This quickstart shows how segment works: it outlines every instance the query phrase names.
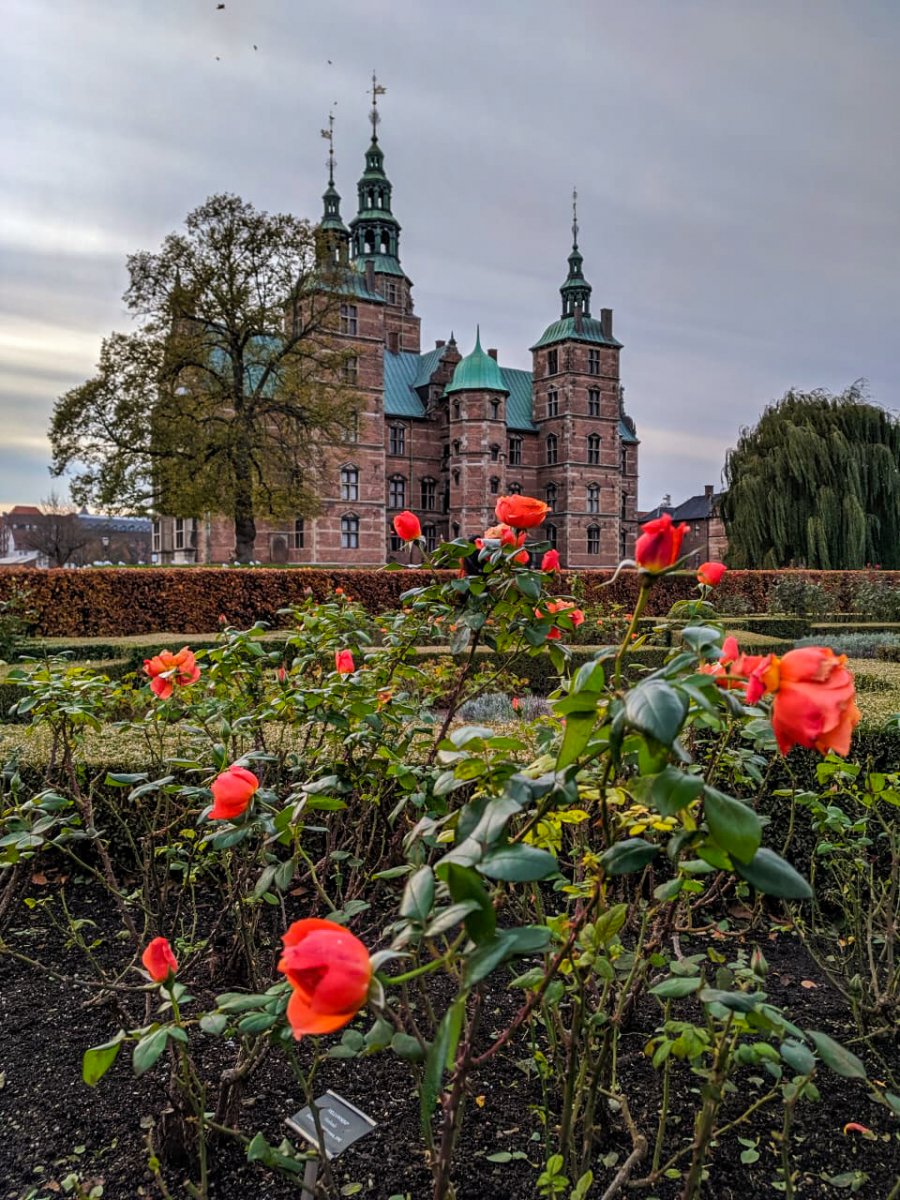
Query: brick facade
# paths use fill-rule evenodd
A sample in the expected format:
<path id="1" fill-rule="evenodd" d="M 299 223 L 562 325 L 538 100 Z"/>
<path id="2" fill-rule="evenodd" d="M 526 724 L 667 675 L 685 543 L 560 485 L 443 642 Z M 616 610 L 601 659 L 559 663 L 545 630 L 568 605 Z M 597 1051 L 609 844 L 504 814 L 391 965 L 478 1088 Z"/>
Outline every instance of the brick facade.
<path id="1" fill-rule="evenodd" d="M 399 265 L 399 226 L 390 209 L 391 193 L 377 139 L 373 138 L 358 187 L 359 211 L 347 230 L 340 216 L 339 197 L 330 179 L 320 231 L 328 257 L 346 265 L 349 283 L 338 336 L 357 352 L 357 386 L 363 401 L 356 439 L 336 447 L 325 475 L 332 480 L 317 516 L 291 522 L 258 519 L 254 557 L 261 562 L 374 567 L 392 559 L 408 561 L 410 553 L 392 536 L 391 519 L 402 508 L 417 513 L 428 541 L 477 535 L 494 522 L 495 497 L 515 490 L 551 502 L 553 514 L 531 537 L 554 541 L 565 567 L 607 568 L 633 552 L 637 528 L 638 444 L 633 422 L 625 415 L 620 374 L 621 345 L 612 334 L 612 309 L 602 309 L 599 321 L 590 314 L 591 286 L 584 280 L 575 224 L 568 277 L 562 287 L 562 313 L 532 347 L 532 373 L 499 366 L 496 351 L 477 348 L 464 360 L 452 336 L 422 355 L 419 318 L 413 309 L 412 284 Z M 225 517 L 207 515 L 192 519 L 160 518 L 155 527 L 154 556 L 160 562 L 226 563 L 233 557 L 234 527 Z"/>

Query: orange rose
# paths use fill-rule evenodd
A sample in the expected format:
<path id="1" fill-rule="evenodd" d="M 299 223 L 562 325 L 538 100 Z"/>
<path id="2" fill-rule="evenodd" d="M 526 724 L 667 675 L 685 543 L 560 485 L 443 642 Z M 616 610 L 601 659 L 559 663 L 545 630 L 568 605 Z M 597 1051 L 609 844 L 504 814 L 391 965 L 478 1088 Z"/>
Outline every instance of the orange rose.
<path id="1" fill-rule="evenodd" d="M 727 568 L 722 562 L 712 561 L 701 564 L 697 572 L 697 578 L 700 583 L 712 587 L 716 587 L 726 572 Z"/>
<path id="2" fill-rule="evenodd" d="M 212 782 L 211 789 L 214 799 L 214 804 L 209 814 L 209 819 L 214 820 L 226 819 L 231 820 L 243 814 L 249 806 L 253 796 L 260 786 L 257 776 L 248 769 L 238 765 L 232 765 L 228 770 L 222 773 Z"/>
<path id="3" fill-rule="evenodd" d="M 418 518 L 412 512 L 405 510 L 394 517 L 393 522 L 394 530 L 401 539 L 406 542 L 414 541 L 421 536 L 421 526 Z"/>
<path id="4" fill-rule="evenodd" d="M 502 523 L 485 530 L 484 537 L 488 539 L 499 540 L 502 546 L 522 546 L 526 539 L 526 535 L 524 531 L 518 534 L 507 524 Z"/>
<path id="5" fill-rule="evenodd" d="M 816 749 L 823 755 L 831 751 L 843 756 L 849 753 L 852 732 L 862 717 L 855 701 L 855 688 L 852 674 L 846 667 L 846 655 L 836 656 L 831 649 L 820 647 L 802 647 L 788 652 L 781 659 L 773 658 L 766 682 L 768 691 L 774 692 L 772 720 L 773 730 L 782 753 L 786 753 L 796 745 Z"/>
<path id="6" fill-rule="evenodd" d="M 284 951 L 277 968 L 285 974 L 293 990 L 286 1016 L 296 1039 L 305 1034 L 330 1034 L 346 1025 L 366 1002 L 372 971 L 368 951 L 361 941 L 344 927 L 328 920 L 309 918 L 293 923 L 283 937 Z"/>
<path id="7" fill-rule="evenodd" d="M 142 956 L 142 963 L 152 979 L 156 982 L 163 983 L 172 974 L 176 973 L 178 968 L 177 960 L 166 937 L 159 936 L 153 939 L 146 948 Z"/>
<path id="8" fill-rule="evenodd" d="M 545 503 L 534 498 L 522 495 L 509 495 L 499 497 L 494 511 L 499 521 L 518 529 L 526 529 L 541 525 L 550 511 L 550 507 Z"/>
<path id="9" fill-rule="evenodd" d="M 559 569 L 560 561 L 558 551 L 553 548 L 544 553 L 541 562 L 541 571 L 555 571 Z"/>
<path id="10" fill-rule="evenodd" d="M 166 700 L 172 695 L 175 685 L 185 686 L 195 682 L 200 678 L 200 669 L 197 665 L 194 654 L 186 646 L 176 653 L 166 650 L 152 658 L 144 660 L 143 672 L 151 678 L 150 686 L 155 695 Z"/>
<path id="11" fill-rule="evenodd" d="M 689 527 L 685 523 L 675 526 L 669 513 L 665 513 L 660 517 L 643 524 L 641 535 L 637 540 L 635 551 L 635 557 L 638 567 L 649 574 L 658 574 L 672 567 L 678 559 L 683 538 Z"/>

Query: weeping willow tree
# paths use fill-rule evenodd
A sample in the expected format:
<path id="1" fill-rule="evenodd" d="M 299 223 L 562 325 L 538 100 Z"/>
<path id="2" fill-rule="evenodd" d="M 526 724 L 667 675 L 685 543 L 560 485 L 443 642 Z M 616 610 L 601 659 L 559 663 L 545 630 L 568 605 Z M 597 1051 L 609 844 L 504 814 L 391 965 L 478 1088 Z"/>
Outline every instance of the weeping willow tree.
<path id="1" fill-rule="evenodd" d="M 868 402 L 863 386 L 858 382 L 838 396 L 819 389 L 808 393 L 790 391 L 779 401 L 767 407 L 755 428 L 742 430 L 737 446 L 727 454 L 721 511 L 728 537 L 730 565 L 740 568 L 806 567 L 813 569 L 856 569 L 875 562 L 886 568 L 900 568 L 900 422 L 881 407 Z"/>

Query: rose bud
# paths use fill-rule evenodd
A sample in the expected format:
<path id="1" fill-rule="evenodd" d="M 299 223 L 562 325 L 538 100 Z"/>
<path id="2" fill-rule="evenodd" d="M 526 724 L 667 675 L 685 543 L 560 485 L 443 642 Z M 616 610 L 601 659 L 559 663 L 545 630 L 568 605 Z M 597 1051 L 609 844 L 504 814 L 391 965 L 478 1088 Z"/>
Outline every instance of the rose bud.
<path id="1" fill-rule="evenodd" d="M 353 656 L 350 650 L 345 649 L 335 652 L 335 667 L 336 671 L 342 674 L 349 674 L 355 671 L 355 666 Z"/>
<path id="2" fill-rule="evenodd" d="M 209 814 L 211 820 L 232 820 L 242 815 L 247 809 L 260 785 L 257 776 L 248 769 L 238 765 L 232 765 L 229 769 L 221 774 L 212 782 L 211 789 L 214 799 L 214 804 Z"/>
<path id="3" fill-rule="evenodd" d="M 685 523 L 675 526 L 669 513 L 665 513 L 660 517 L 648 522 L 641 527 L 642 532 L 636 543 L 635 556 L 638 567 L 649 574 L 658 574 L 671 568 L 678 559 L 683 539 L 689 527 Z"/>
<path id="4" fill-rule="evenodd" d="M 160 936 L 153 939 L 144 950 L 141 961 L 148 973 L 155 982 L 163 983 L 172 974 L 177 972 L 178 964 L 169 942 L 165 937 Z"/>
<path id="5" fill-rule="evenodd" d="M 372 971 L 368 950 L 357 937 L 342 926 L 324 919 L 310 918 L 293 923 L 283 937 L 284 951 L 277 967 L 287 978 L 293 991 L 287 1009 L 287 1018 L 296 1039 L 307 1034 L 318 1035 L 332 1033 L 347 1024 L 366 1002 Z"/>
<path id="6" fill-rule="evenodd" d="M 406 509 L 393 518 L 393 527 L 398 536 L 405 542 L 411 542 L 421 537 L 421 525 L 416 515 Z"/>

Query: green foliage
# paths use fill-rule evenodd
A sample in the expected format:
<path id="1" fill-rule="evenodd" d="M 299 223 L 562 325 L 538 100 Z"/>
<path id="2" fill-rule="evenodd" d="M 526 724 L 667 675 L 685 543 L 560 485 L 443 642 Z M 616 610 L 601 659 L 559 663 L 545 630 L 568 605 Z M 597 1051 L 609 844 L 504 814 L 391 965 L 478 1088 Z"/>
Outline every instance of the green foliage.
<path id="1" fill-rule="evenodd" d="M 896 532 L 900 522 L 900 424 L 889 412 L 867 401 L 861 384 L 853 384 L 837 397 L 821 390 L 805 393 L 790 390 L 780 401 L 767 407 L 755 429 L 745 429 L 727 458 L 722 513 L 728 535 L 730 565 L 740 568 L 773 568 L 791 566 L 827 569 L 859 569 L 872 562 L 891 568 L 900 565 Z"/>
<path id="2" fill-rule="evenodd" d="M 829 611 L 830 603 L 824 588 L 819 584 L 811 582 L 798 573 L 789 573 L 779 578 L 769 594 L 769 611 L 773 613 L 788 613 L 800 617 L 820 615 Z"/>

